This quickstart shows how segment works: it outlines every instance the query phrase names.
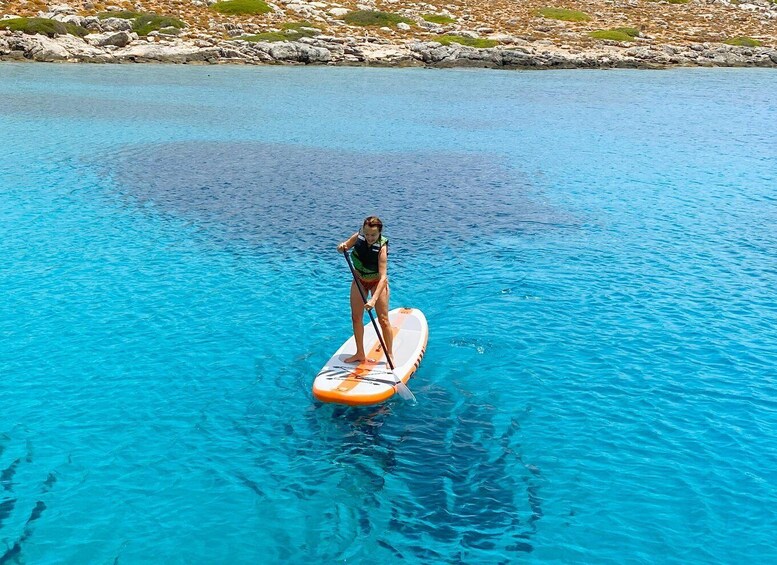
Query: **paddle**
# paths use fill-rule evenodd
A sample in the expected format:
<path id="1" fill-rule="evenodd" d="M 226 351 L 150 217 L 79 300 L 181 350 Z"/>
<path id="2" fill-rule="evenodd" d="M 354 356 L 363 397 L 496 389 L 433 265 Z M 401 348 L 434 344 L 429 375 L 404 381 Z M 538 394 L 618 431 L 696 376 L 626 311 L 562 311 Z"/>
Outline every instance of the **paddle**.
<path id="1" fill-rule="evenodd" d="M 388 363 L 395 379 L 395 387 L 400 396 L 405 400 L 411 401 L 415 402 L 415 398 L 412 392 L 395 373 L 395 367 L 391 358 L 372 312 L 372 310 L 368 310 L 368 314 L 382 347 Z M 364 304 L 366 305 L 367 301 L 366 295 L 361 285 L 358 280 L 357 275 L 347 251 L 343 252 L 357 288 Z"/>

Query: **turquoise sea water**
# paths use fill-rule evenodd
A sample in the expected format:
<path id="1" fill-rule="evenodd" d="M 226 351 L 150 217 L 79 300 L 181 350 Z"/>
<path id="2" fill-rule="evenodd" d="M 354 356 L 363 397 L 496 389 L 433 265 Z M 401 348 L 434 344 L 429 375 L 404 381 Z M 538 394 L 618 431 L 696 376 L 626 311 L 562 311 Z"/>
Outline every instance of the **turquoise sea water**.
<path id="1" fill-rule="evenodd" d="M 777 120 L 777 73 L 759 70 L 587 71 L 529 72 L 150 66 L 5 65 L 0 75 L 0 563 L 698 563 L 773 562 L 777 557 Z M 391 244 L 392 304 L 420 307 L 430 322 L 426 359 L 410 383 L 419 403 L 395 401 L 367 410 L 314 403 L 309 388 L 318 369 L 349 335 L 347 266 L 334 249 L 371 212 L 383 217 Z"/>

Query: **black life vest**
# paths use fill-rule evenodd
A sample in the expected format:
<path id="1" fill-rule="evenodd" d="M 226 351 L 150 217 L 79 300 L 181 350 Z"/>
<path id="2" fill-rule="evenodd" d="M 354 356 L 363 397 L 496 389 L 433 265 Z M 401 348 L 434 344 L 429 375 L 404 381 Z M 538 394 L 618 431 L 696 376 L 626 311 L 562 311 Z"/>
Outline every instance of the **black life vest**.
<path id="1" fill-rule="evenodd" d="M 361 278 L 365 280 L 376 279 L 379 277 L 379 257 L 382 247 L 388 245 L 388 239 L 381 235 L 379 239 L 372 245 L 369 245 L 363 235 L 359 234 L 357 241 L 352 250 L 352 259 L 354 267 Z"/>

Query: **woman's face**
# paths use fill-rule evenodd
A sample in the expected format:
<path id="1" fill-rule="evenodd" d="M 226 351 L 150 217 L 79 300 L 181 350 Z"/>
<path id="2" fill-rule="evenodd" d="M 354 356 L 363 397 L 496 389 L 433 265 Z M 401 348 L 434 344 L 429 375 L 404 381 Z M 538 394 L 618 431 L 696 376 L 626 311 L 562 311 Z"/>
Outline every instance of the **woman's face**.
<path id="1" fill-rule="evenodd" d="M 380 236 L 380 231 L 378 227 L 363 226 L 362 232 L 368 244 L 372 245 L 377 242 Z"/>

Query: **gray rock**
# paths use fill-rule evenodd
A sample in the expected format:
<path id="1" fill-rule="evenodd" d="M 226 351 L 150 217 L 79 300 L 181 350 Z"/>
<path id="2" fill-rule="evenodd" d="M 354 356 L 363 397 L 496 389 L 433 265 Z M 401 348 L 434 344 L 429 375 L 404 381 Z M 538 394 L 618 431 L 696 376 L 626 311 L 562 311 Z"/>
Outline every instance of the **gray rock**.
<path id="1" fill-rule="evenodd" d="M 330 62 L 332 56 L 331 52 L 327 49 L 323 47 L 306 46 L 303 52 L 306 58 L 305 62 L 318 64 Z"/>
<path id="2" fill-rule="evenodd" d="M 82 26 L 91 31 L 103 32 L 103 30 L 100 19 L 94 16 L 88 16 L 83 19 Z"/>
<path id="3" fill-rule="evenodd" d="M 90 62 L 99 62 L 104 63 L 113 61 L 113 56 L 102 49 L 88 44 L 81 38 L 69 35 L 58 37 L 57 42 L 71 53 L 71 58 L 81 61 Z"/>
<path id="4" fill-rule="evenodd" d="M 96 46 L 108 46 L 125 47 L 134 40 L 138 38 L 137 34 L 131 34 L 125 31 L 121 31 L 119 32 L 109 32 L 101 34 L 92 34 L 88 35 L 84 38 L 86 42 Z"/>
<path id="5" fill-rule="evenodd" d="M 455 62 L 456 66 L 479 67 L 499 67 L 503 65 L 502 51 L 495 49 L 480 49 L 465 47 L 456 52 Z"/>
<path id="6" fill-rule="evenodd" d="M 247 42 L 240 48 L 243 58 L 256 62 L 272 63 L 275 62 L 269 53 L 270 48 L 273 47 L 271 43 L 258 42 L 258 43 Z"/>
<path id="7" fill-rule="evenodd" d="M 246 56 L 246 52 L 232 48 L 226 47 L 219 50 L 219 57 L 225 59 L 240 59 Z"/>
<path id="8" fill-rule="evenodd" d="M 502 63 L 504 67 L 522 68 L 526 68 L 534 66 L 533 63 L 534 56 L 521 50 L 513 49 L 505 49 L 502 53 Z"/>
<path id="9" fill-rule="evenodd" d="M 290 42 L 280 42 L 282 43 L 273 44 L 269 51 L 270 56 L 277 61 L 298 61 L 298 51 L 296 45 Z"/>
<path id="10" fill-rule="evenodd" d="M 115 51 L 114 56 L 119 60 L 138 62 L 153 62 L 184 63 L 208 61 L 217 59 L 220 51 L 217 47 L 201 49 L 193 45 L 180 43 L 175 44 L 137 43 Z"/>
<path id="11" fill-rule="evenodd" d="M 479 38 L 479 34 L 477 32 L 466 30 L 454 30 L 449 32 L 450 35 L 458 36 L 468 38 L 474 39 Z"/>
<path id="12" fill-rule="evenodd" d="M 643 60 L 650 59 L 653 55 L 651 48 L 643 46 L 630 48 L 626 51 L 626 55 L 638 59 Z"/>
<path id="13" fill-rule="evenodd" d="M 508 34 L 498 33 L 494 34 L 488 35 L 487 39 L 497 41 L 501 43 L 517 43 L 519 40 L 515 37 Z"/>
<path id="14" fill-rule="evenodd" d="M 415 59 L 409 49 L 403 45 L 366 43 L 364 44 L 352 47 L 352 53 L 368 64 L 377 65 L 390 65 L 395 66 L 413 64 Z"/>
<path id="15" fill-rule="evenodd" d="M 428 52 L 429 56 L 428 61 L 434 63 L 439 63 L 445 61 L 452 61 L 456 59 L 458 48 L 451 46 L 441 46 L 432 49 Z"/>
<path id="16" fill-rule="evenodd" d="M 83 26 L 84 20 L 86 19 L 85 17 L 73 14 L 59 14 L 50 19 L 64 23 L 68 23 L 76 25 Z"/>
<path id="17" fill-rule="evenodd" d="M 72 57 L 71 53 L 62 45 L 56 40 L 43 35 L 35 35 L 33 36 L 26 36 L 23 48 L 25 56 L 36 61 L 47 62 L 52 62 L 68 60 Z"/>
<path id="18" fill-rule="evenodd" d="M 273 43 L 269 49 L 269 54 L 272 59 L 279 62 L 293 62 L 309 64 L 324 63 L 331 61 L 331 54 L 328 49 L 321 47 L 317 47 L 298 42 L 283 42 L 281 43 Z"/>
<path id="19" fill-rule="evenodd" d="M 132 31 L 132 21 L 127 19 L 119 18 L 114 18 L 112 17 L 101 20 L 101 27 L 103 31 Z"/>
<path id="20" fill-rule="evenodd" d="M 49 11 L 52 15 L 63 14 L 76 14 L 76 9 L 66 4 L 60 4 L 62 5 L 57 5 L 49 7 Z"/>
<path id="21" fill-rule="evenodd" d="M 341 44 L 348 43 L 351 38 L 338 37 L 325 35 L 319 35 L 314 39 L 318 42 L 329 44 Z"/>
<path id="22" fill-rule="evenodd" d="M 330 62 L 334 62 L 338 60 L 342 59 L 345 54 L 345 46 L 338 44 L 327 44 L 325 45 L 318 45 L 318 47 L 322 47 L 329 51 L 330 55 Z"/>
<path id="23" fill-rule="evenodd" d="M 443 29 L 442 25 L 431 22 L 428 22 L 424 20 L 420 20 L 422 21 L 417 22 L 419 26 L 428 30 L 434 31 L 438 31 Z"/>
<path id="24" fill-rule="evenodd" d="M 22 35 L 18 37 L 9 38 L 8 43 L 12 50 L 24 51 L 24 57 L 35 61 L 50 62 L 73 60 L 91 62 L 108 62 L 112 60 L 111 56 L 103 50 L 88 44 L 81 39 L 70 35 L 61 36 L 54 39 L 43 35 Z"/>

